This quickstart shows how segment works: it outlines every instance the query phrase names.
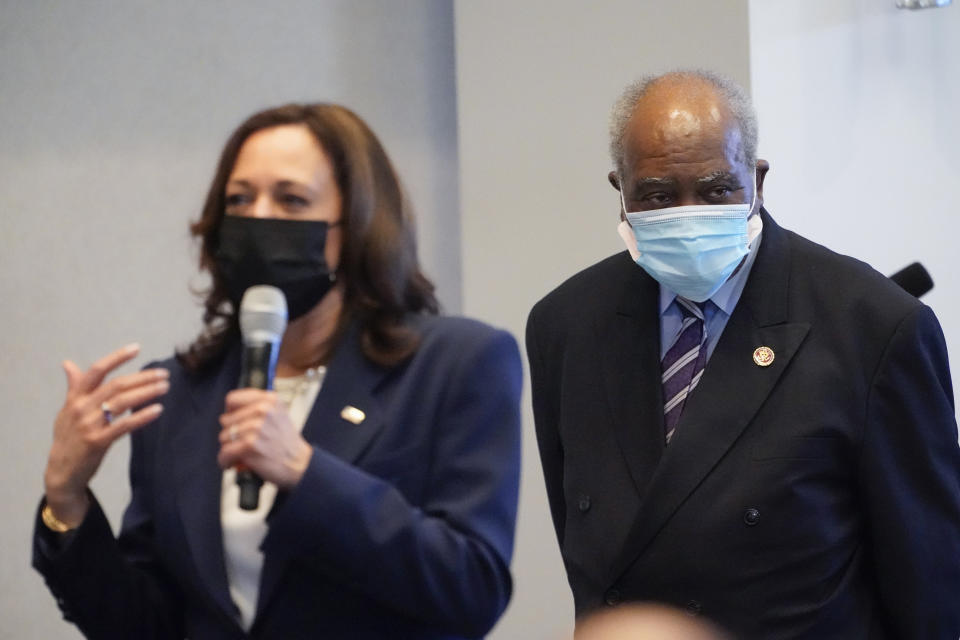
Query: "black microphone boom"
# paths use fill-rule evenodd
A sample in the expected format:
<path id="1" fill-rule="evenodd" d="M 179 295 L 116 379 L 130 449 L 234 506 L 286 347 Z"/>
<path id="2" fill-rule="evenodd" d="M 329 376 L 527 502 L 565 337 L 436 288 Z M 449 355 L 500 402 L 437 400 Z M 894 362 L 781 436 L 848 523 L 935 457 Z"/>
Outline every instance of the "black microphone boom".
<path id="1" fill-rule="evenodd" d="M 933 287 L 933 282 L 927 270 L 918 262 L 913 263 L 890 276 L 890 279 L 907 292 L 918 298 L 930 291 Z"/>
<path id="2" fill-rule="evenodd" d="M 278 352 L 287 321 L 287 309 L 284 294 L 278 288 L 266 285 L 257 285 L 246 290 L 240 304 L 239 321 L 243 344 L 241 371 L 238 388 L 272 389 Z M 245 510 L 256 510 L 259 502 L 259 494 L 263 480 L 252 471 L 237 464 L 236 481 L 240 489 L 239 506 Z"/>

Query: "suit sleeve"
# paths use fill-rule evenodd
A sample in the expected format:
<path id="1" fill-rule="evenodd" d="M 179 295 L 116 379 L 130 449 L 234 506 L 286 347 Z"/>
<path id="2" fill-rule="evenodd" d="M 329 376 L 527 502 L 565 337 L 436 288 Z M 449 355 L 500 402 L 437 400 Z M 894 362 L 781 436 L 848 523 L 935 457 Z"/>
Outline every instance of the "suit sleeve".
<path id="1" fill-rule="evenodd" d="M 543 337 L 542 331 L 538 324 L 538 305 L 532 310 L 528 320 L 526 332 L 526 345 L 530 370 L 532 399 L 535 427 L 541 463 L 543 471 L 551 514 L 558 542 L 562 548 L 565 517 L 566 512 L 563 491 L 563 451 L 559 433 L 558 415 L 557 406 L 560 400 L 556 388 L 553 383 L 556 366 L 550 366 L 545 361 L 545 355 L 539 345 Z"/>
<path id="2" fill-rule="evenodd" d="M 156 560 L 152 542 L 152 526 L 143 502 L 148 481 L 140 432 L 134 436 L 130 470 L 133 497 L 124 517 L 124 534 L 120 542 L 115 538 L 106 517 L 94 496 L 90 493 L 91 506 L 84 520 L 78 528 L 65 535 L 53 533 L 37 517 L 33 541 L 33 565 L 43 576 L 66 620 L 73 622 L 90 639 L 137 638 L 147 640 L 175 640 L 183 639 L 181 597 Z"/>
<path id="3" fill-rule="evenodd" d="M 519 404 L 522 376 L 516 342 L 505 332 L 492 332 L 475 347 L 464 346 L 446 388 L 448 392 L 438 408 L 427 497 L 421 506 L 412 505 L 393 485 L 316 447 L 302 480 L 270 521 L 264 550 L 284 548 L 291 554 L 313 554 L 330 577 L 401 613 L 447 633 L 475 637 L 485 635 L 508 604 L 512 587 L 509 569 L 516 515 L 520 458 L 520 425 Z"/>
<path id="4" fill-rule="evenodd" d="M 901 322 L 887 347 L 873 380 L 868 405 L 859 475 L 867 516 L 867 539 L 870 543 L 881 603 L 896 637 L 954 640 L 960 636 L 960 514 L 960 452 L 951 383 L 944 340 L 937 320 L 928 306 L 919 307 Z"/>

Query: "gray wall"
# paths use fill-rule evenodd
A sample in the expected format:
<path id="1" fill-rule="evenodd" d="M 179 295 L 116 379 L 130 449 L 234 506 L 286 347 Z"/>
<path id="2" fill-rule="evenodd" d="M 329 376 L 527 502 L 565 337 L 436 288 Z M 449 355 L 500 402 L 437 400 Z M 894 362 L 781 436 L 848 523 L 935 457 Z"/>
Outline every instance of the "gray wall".
<path id="1" fill-rule="evenodd" d="M 725 72 L 747 86 L 749 79 L 749 39 L 746 0 L 667 2 L 637 2 L 629 0 L 582 2 L 487 0 L 480 2 L 458 0 L 455 5 L 459 142 L 460 148 L 464 312 L 506 328 L 522 339 L 527 312 L 536 300 L 577 270 L 624 248 L 615 231 L 619 212 L 618 194 L 608 185 L 607 113 L 622 87 L 640 74 L 682 66 L 706 66 Z M 520 516 L 514 565 L 515 593 L 509 610 L 490 637 L 499 640 L 522 638 L 561 638 L 573 628 L 572 604 L 548 511 L 527 394 L 525 401 L 523 469 Z"/>
<path id="2" fill-rule="evenodd" d="M 448 0 L 287 1 L 273 4 L 247 0 L 176 1 L 87 0 L 82 2 L 0 2 L 0 298 L 3 302 L 0 345 L 7 381 L 0 388 L 0 509 L 0 638 L 80 638 L 61 618 L 40 577 L 29 569 L 29 538 L 54 418 L 66 386 L 58 363 L 68 356 L 85 366 L 101 354 L 129 341 L 141 341 L 145 358 L 164 357 L 196 334 L 201 313 L 187 290 L 195 275 L 195 254 L 185 228 L 198 212 L 220 148 L 229 132 L 254 110 L 292 100 L 331 100 L 349 105 L 371 124 L 391 154 L 418 208 L 422 259 L 449 311 L 461 306 L 452 3 Z M 115 524 L 128 496 L 125 439 L 110 453 L 93 486 Z"/>

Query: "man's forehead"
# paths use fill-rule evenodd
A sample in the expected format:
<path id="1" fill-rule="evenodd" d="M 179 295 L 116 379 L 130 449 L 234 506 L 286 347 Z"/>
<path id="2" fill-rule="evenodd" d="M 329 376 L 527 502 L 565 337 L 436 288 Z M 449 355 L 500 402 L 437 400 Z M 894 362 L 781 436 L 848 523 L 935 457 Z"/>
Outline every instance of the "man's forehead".
<path id="1" fill-rule="evenodd" d="M 687 176 L 705 177 L 715 177 L 725 173 L 738 174 L 745 165 L 742 137 L 735 127 L 718 135 L 702 136 L 693 136 L 677 140 L 662 138 L 633 139 L 628 141 L 625 149 L 624 168 L 627 173 L 636 177 L 645 176 L 665 176 L 669 174 L 681 173 Z"/>
<path id="2" fill-rule="evenodd" d="M 728 110 L 722 110 L 720 104 L 714 102 L 701 105 L 677 104 L 668 104 L 657 110 L 650 110 L 638 119 L 645 130 L 652 131 L 665 138 L 674 137 L 680 138 L 688 136 L 695 136 L 706 130 L 726 127 L 729 120 L 724 118 Z"/>
<path id="3" fill-rule="evenodd" d="M 744 160 L 743 137 L 736 119 L 717 108 L 706 113 L 681 109 L 659 112 L 659 117 L 649 118 L 638 112 L 632 120 L 625 136 L 625 165 L 634 169 L 631 173 L 651 171 L 667 163 L 675 166 L 688 164 L 704 175 L 721 170 L 734 171 Z"/>
<path id="4" fill-rule="evenodd" d="M 644 109 L 652 113 L 660 113 L 669 116 L 676 110 L 694 113 L 701 115 L 718 117 L 729 110 L 727 98 L 714 86 L 708 82 L 699 78 L 672 78 L 668 77 L 652 84 L 638 100 L 634 110 Z"/>
<path id="5" fill-rule="evenodd" d="M 665 108 L 649 109 L 639 104 L 629 122 L 626 134 L 628 144 L 639 145 L 655 143 L 661 145 L 677 145 L 722 143 L 729 135 L 740 135 L 738 123 L 727 108 L 716 103 L 698 107 L 686 105 L 669 105 Z"/>
<path id="6" fill-rule="evenodd" d="M 740 130 L 738 124 L 725 97 L 718 93 L 714 87 L 697 80 L 675 80 L 658 83 L 651 87 L 635 105 L 626 131 L 628 143 L 641 144 L 654 142 L 661 144 L 687 144 L 699 138 L 723 138 L 730 129 Z"/>

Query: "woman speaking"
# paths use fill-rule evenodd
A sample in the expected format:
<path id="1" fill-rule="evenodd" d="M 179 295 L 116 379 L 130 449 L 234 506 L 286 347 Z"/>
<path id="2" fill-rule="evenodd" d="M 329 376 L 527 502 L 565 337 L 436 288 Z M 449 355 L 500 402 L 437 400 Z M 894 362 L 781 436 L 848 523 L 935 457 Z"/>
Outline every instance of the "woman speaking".
<path id="1" fill-rule="evenodd" d="M 118 350 L 84 370 L 66 361 L 66 401 L 57 416 L 34 538 L 34 561 L 63 611 L 89 638 L 182 639 L 297 638 L 474 638 L 487 633 L 508 603 L 519 469 L 519 404 L 521 369 L 516 343 L 509 334 L 463 318 L 439 317 L 433 287 L 419 270 L 412 224 L 398 178 L 378 140 L 362 120 L 342 106 L 319 104 L 283 106 L 253 115 L 235 131 L 225 146 L 200 219 L 191 228 L 202 244 L 200 266 L 211 275 L 201 335 L 176 357 L 131 374 L 107 376 L 139 353 L 135 344 Z M 237 310 L 245 290 L 266 283 L 284 292 L 289 317 L 277 355 L 274 389 L 238 388 L 243 348 Z M 110 444 L 131 432 L 130 477 L 132 496 L 116 538 L 88 485 Z M 264 479 L 256 510 L 238 507 L 237 467 Z"/>

